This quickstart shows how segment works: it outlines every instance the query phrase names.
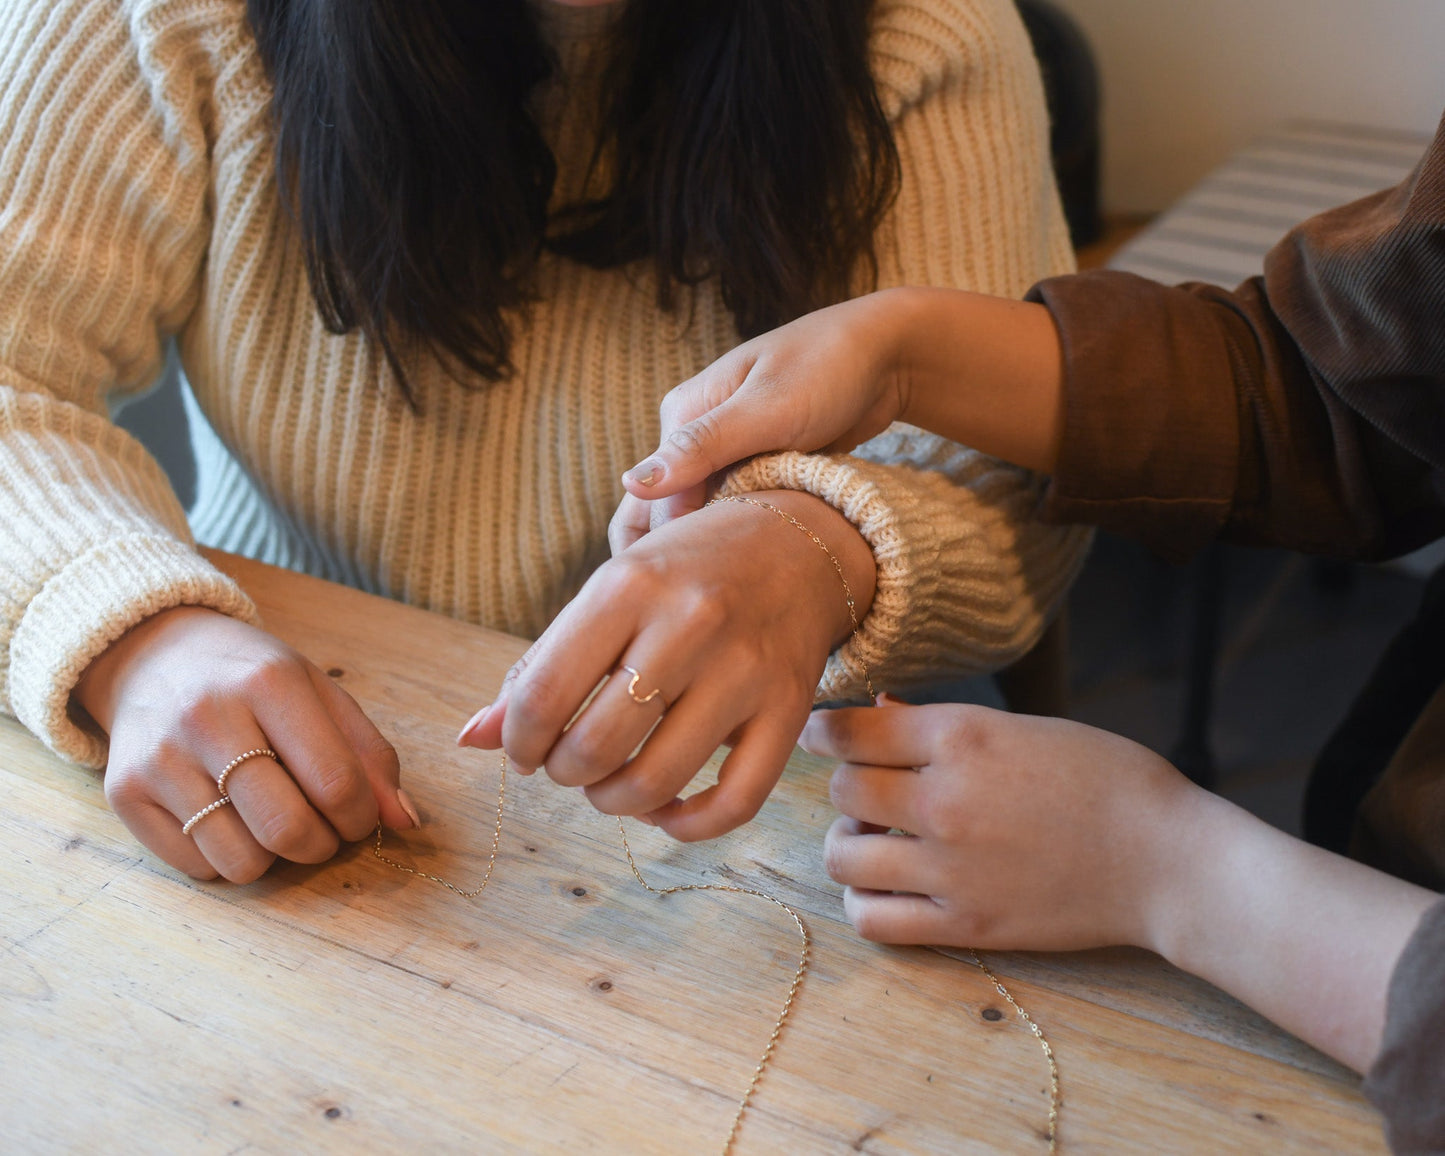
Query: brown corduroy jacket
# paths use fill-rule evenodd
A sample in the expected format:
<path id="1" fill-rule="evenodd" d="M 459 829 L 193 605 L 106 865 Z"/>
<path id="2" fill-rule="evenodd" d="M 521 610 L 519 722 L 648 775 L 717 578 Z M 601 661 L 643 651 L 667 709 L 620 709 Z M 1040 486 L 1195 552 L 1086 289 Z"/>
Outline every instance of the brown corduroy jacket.
<path id="1" fill-rule="evenodd" d="M 1397 187 L 1312 218 L 1291 232 L 1268 256 L 1264 274 L 1230 290 L 1199 284 L 1166 287 L 1122 272 L 1098 271 L 1043 281 L 1029 295 L 1051 309 L 1063 339 L 1065 378 L 1064 436 L 1043 512 L 1049 520 L 1091 523 L 1143 541 L 1169 558 L 1184 559 L 1214 538 L 1361 559 L 1388 558 L 1445 536 L 1445 123 L 1444 119 L 1429 150 L 1411 177 Z M 1388 1140 L 1400 1152 L 1445 1152 L 1445 934 L 1444 900 L 1427 913 L 1392 975 L 1384 1048 L 1366 1080 L 1366 1090 L 1385 1115 Z M 1416 808 L 1410 859 L 1426 866 L 1424 881 L 1439 889 L 1445 879 L 1445 748 L 1423 751 L 1413 736 L 1411 782 L 1429 788 L 1415 800 L 1436 808 L 1423 825 Z M 1445 733 L 1423 716 L 1411 736 Z M 1445 693 L 1426 709 L 1445 713 Z"/>

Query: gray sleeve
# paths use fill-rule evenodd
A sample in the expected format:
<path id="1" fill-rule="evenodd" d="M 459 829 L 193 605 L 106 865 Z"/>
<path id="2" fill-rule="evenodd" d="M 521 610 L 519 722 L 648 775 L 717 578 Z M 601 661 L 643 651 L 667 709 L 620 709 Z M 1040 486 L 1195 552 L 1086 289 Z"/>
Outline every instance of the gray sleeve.
<path id="1" fill-rule="evenodd" d="M 1387 1139 L 1395 1153 L 1445 1153 L 1445 899 L 1428 909 L 1396 965 L 1390 982 L 1385 1030 L 1381 1050 L 1365 1079 L 1364 1090 L 1384 1116 Z"/>

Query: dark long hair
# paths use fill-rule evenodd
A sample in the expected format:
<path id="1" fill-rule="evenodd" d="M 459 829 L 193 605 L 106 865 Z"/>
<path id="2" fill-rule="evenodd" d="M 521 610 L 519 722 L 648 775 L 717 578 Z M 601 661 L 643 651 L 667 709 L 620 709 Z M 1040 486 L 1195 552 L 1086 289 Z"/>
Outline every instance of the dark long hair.
<path id="1" fill-rule="evenodd" d="M 600 269 L 651 259 L 661 309 L 674 308 L 679 287 L 715 277 L 740 331 L 748 336 L 847 295 L 859 262 L 876 275 L 872 235 L 897 190 L 899 160 L 867 63 L 869 0 L 627 0 L 613 27 L 594 164 L 611 179 L 608 192 L 547 218 L 557 165 L 528 111 L 530 98 L 556 67 L 526 0 L 248 0 L 248 13 L 272 81 L 278 179 L 301 235 L 311 287 L 326 326 L 339 334 L 360 329 L 379 347 L 408 395 L 406 356 L 420 348 L 436 355 L 455 377 L 494 380 L 510 372 L 511 322 L 528 301 L 536 261 L 545 247 Z"/>

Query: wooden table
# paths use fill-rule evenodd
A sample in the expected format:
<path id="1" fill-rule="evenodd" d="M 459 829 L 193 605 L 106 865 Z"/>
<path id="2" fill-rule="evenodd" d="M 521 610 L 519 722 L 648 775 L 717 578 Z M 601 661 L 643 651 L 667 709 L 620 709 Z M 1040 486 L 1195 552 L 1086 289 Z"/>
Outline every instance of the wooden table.
<path id="1" fill-rule="evenodd" d="M 384 866 L 361 844 L 321 867 L 281 865 L 251 887 L 190 881 L 143 851 L 106 807 L 98 775 L 58 762 L 11 720 L 0 718 L 0 1145 L 8 1152 L 717 1152 L 796 966 L 796 932 L 776 907 L 744 896 L 651 896 L 636 884 L 619 849 L 615 824 L 542 776 L 509 779 L 507 817 L 494 882 L 475 902 Z M 813 966 L 736 1145 L 737 1152 L 1046 1152 L 1047 1071 L 1039 1046 L 974 966 L 931 950 L 876 948 L 843 923 L 838 890 L 821 870 L 821 838 L 830 818 L 826 766 L 799 753 L 761 816 L 744 830 L 710 845 L 681 846 L 635 823 L 630 838 L 652 882 L 731 881 L 767 890 L 801 910 L 814 937 Z M 986 957 L 1052 1040 L 1063 1077 L 1060 1151 L 1362 1152 L 1383 1150 L 1378 1120 L 1350 1075 L 1212 989 L 1142 952 L 1115 950 L 1056 956 L 997 954 Z M 495 758 L 452 746 L 460 721 L 491 696 L 523 642 L 397 604 L 242 560 L 219 558 L 260 603 L 269 628 L 332 671 L 395 743 L 426 828 L 390 841 L 399 857 L 453 878 L 475 881 L 485 864 L 495 803 Z"/>

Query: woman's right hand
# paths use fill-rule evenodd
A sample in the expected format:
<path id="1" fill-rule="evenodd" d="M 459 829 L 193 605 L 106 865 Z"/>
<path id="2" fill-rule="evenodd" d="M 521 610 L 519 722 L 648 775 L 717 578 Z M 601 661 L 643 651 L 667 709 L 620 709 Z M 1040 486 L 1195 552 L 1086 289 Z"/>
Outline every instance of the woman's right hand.
<path id="1" fill-rule="evenodd" d="M 316 864 L 332 857 L 342 840 L 364 839 L 380 821 L 393 828 L 417 826 L 414 808 L 400 788 L 397 753 L 348 694 L 297 651 L 258 629 L 202 607 L 178 607 L 143 620 L 92 661 L 75 689 L 75 699 L 111 737 L 105 784 L 107 801 L 134 835 L 164 861 L 198 879 L 220 876 L 239 884 L 257 879 L 277 857 Z M 228 762 L 245 751 L 270 747 L 281 761 L 259 756 L 235 767 L 225 785 L 232 802 L 201 819 L 187 835 L 182 823 L 219 798 L 216 779 Z"/>

